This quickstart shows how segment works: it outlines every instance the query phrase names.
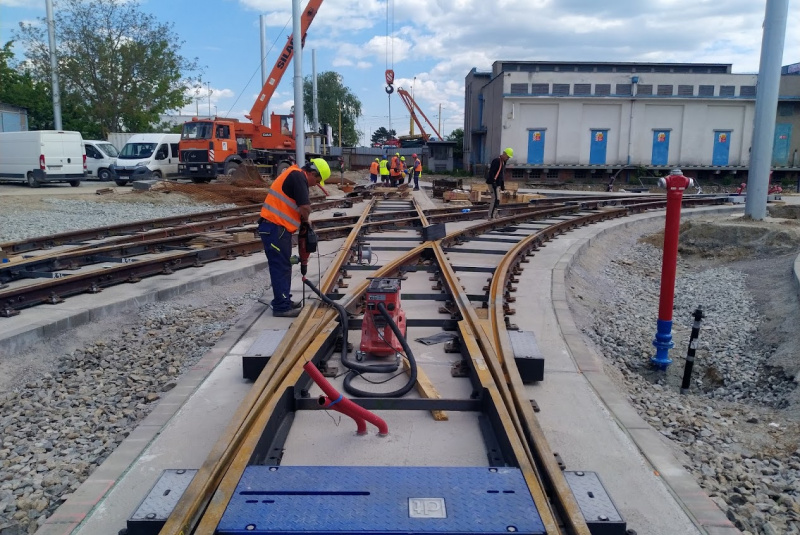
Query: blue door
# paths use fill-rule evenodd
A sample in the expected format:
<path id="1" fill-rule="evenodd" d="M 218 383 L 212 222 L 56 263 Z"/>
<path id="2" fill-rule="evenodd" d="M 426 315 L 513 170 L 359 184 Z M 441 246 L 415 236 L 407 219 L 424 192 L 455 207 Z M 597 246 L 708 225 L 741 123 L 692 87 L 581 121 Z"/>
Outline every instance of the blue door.
<path id="1" fill-rule="evenodd" d="M 590 160 L 589 165 L 604 165 L 606 161 L 607 136 L 608 130 L 591 130 Z"/>
<path id="2" fill-rule="evenodd" d="M 772 159 L 772 166 L 787 166 L 789 162 L 789 150 L 791 138 L 791 131 L 792 125 L 788 123 L 778 123 L 776 125 Z"/>
<path id="3" fill-rule="evenodd" d="M 664 166 L 668 165 L 669 143 L 670 130 L 655 130 L 653 134 L 651 165 L 656 166 Z"/>
<path id="4" fill-rule="evenodd" d="M 712 165 L 717 166 L 724 166 L 728 165 L 730 146 L 730 141 L 731 131 L 714 131 L 714 143 L 712 157 Z"/>
<path id="5" fill-rule="evenodd" d="M 545 133 L 545 129 L 529 131 L 528 150 L 528 155 L 527 164 L 542 164 L 544 159 Z"/>

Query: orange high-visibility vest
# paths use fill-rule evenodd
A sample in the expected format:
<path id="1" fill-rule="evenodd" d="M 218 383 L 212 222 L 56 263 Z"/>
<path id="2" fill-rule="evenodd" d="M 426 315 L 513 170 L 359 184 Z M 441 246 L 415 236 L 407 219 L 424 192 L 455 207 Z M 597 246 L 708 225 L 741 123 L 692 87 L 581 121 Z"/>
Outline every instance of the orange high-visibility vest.
<path id="1" fill-rule="evenodd" d="M 391 162 L 391 167 L 390 172 L 391 176 L 399 176 L 400 174 L 400 168 L 401 170 L 400 163 L 401 163 L 399 157 L 395 156 L 393 156 Z"/>
<path id="2" fill-rule="evenodd" d="M 416 158 L 414 164 L 414 171 L 417 172 L 421 172 L 422 168 L 421 166 L 421 162 L 419 158 Z"/>
<path id="3" fill-rule="evenodd" d="M 378 175 L 379 162 L 375 161 L 373 161 L 370 166 L 370 174 Z"/>
<path id="4" fill-rule="evenodd" d="M 285 194 L 282 189 L 285 181 L 289 174 L 295 171 L 302 171 L 300 167 L 296 165 L 292 165 L 283 172 L 273 183 L 264 201 L 260 214 L 262 218 L 285 228 L 290 232 L 293 232 L 299 228 L 301 220 L 300 214 L 296 202 Z"/>

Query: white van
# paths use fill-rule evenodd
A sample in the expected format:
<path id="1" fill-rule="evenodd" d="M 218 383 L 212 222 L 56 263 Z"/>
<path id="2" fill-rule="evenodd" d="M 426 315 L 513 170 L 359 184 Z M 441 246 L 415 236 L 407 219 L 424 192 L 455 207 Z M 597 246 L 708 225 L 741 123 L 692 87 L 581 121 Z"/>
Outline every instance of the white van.
<path id="1" fill-rule="evenodd" d="M 108 181 L 112 180 L 111 165 L 116 163 L 116 159 L 119 153 L 117 149 L 113 144 L 106 141 L 96 140 L 84 140 L 84 147 L 86 155 L 86 165 L 87 179 L 96 178 L 102 181 Z"/>
<path id="2" fill-rule="evenodd" d="M 178 176 L 179 146 L 180 134 L 150 133 L 152 134 L 134 134 L 120 151 L 116 163 L 111 168 L 116 184 L 123 186 L 134 180 L 149 178 L 165 178 Z"/>
<path id="3" fill-rule="evenodd" d="M 85 156 L 81 134 L 74 131 L 39 130 L 34 131 L 0 132 L 0 180 L 27 182 L 30 187 L 39 187 L 42 183 L 55 182 L 67 182 L 76 188 L 85 177 Z"/>

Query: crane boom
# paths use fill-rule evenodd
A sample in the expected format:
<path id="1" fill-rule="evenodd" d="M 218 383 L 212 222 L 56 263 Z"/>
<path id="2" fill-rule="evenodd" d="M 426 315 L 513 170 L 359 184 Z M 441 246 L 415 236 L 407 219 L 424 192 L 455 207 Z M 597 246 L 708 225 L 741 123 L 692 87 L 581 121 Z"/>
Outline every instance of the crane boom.
<path id="1" fill-rule="evenodd" d="M 417 125 L 425 142 L 429 141 L 430 135 L 425 130 L 416 113 L 415 108 L 423 118 L 430 128 L 440 141 L 442 138 L 438 131 L 432 124 L 427 117 L 408 92 L 402 88 L 398 88 L 397 92 L 403 102 L 410 112 L 412 118 Z"/>
<path id="2" fill-rule="evenodd" d="M 291 62 L 294 52 L 293 37 L 290 35 L 284 48 L 278 58 L 272 70 L 266 80 L 249 114 L 245 115 L 256 127 L 262 125 L 262 121 L 263 113 L 273 95 L 285 72 L 287 65 Z M 302 41 L 304 42 L 306 33 L 318 10 L 324 0 L 310 0 L 307 5 L 302 15 L 301 24 Z"/>

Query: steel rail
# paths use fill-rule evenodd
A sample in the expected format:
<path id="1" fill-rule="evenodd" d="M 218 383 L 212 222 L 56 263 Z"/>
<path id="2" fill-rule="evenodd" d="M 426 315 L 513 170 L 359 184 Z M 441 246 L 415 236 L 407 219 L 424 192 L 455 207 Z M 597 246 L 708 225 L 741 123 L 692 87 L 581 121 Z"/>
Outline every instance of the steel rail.
<path id="1" fill-rule="evenodd" d="M 301 363 L 314 357 L 334 333 L 335 314 L 313 303 L 293 324 L 223 435 L 181 499 L 160 534 L 212 533 L 216 528 L 261 437 L 259 433 L 266 425 L 277 405 L 281 393 L 297 384 L 303 373 Z M 515 406 L 514 399 L 505 380 L 500 361 L 488 335 L 444 256 L 440 243 L 425 242 L 380 268 L 374 274 L 375 278 L 403 273 L 404 267 L 420 260 L 427 251 L 432 251 L 444 268 L 450 270 L 449 276 L 454 283 L 450 285 L 464 306 L 470 321 L 458 324 L 466 335 L 467 345 L 474 344 L 469 352 L 476 370 L 483 378 L 498 410 L 505 411 L 504 425 L 513 427 L 515 433 L 508 433 L 520 463 L 525 465 L 524 476 L 532 488 L 532 493 L 549 533 L 560 533 L 546 497 L 536 481 L 541 481 L 533 454 L 528 446 L 523 424 Z M 351 229 L 347 245 L 343 247 L 335 265 L 329 269 L 320 289 L 325 293 L 330 292 L 365 222 L 366 210 L 359 224 Z M 484 229 L 499 228 L 538 216 L 576 213 L 580 208 L 571 206 L 510 216 L 475 226 Z M 364 281 L 339 300 L 351 313 L 359 306 L 369 282 Z M 581 516 L 575 519 L 576 505 L 569 504 L 564 510 L 571 511 L 567 520 L 571 535 L 589 535 Z M 449 234 L 446 238 L 453 241 L 473 228 Z M 588 217 L 603 217 L 602 212 Z M 556 226 L 567 225 L 571 222 L 560 222 Z"/>
<path id="2" fill-rule="evenodd" d="M 221 493 L 226 487 L 222 485 L 234 478 L 237 484 L 243 470 L 241 463 L 250 459 L 249 455 L 243 455 L 244 448 L 253 447 L 249 437 L 258 435 L 263 426 L 259 427 L 265 415 L 270 417 L 279 396 L 280 388 L 292 373 L 297 373 L 299 358 L 308 351 L 315 351 L 321 339 L 327 339 L 330 327 L 337 314 L 331 309 L 319 309 L 317 301 L 311 300 L 292 324 L 270 360 L 237 410 L 228 426 L 217 441 L 208 457 L 175 507 L 160 533 L 189 535 L 205 517 L 206 510 L 212 513 L 218 512 L 220 501 L 228 502 Z M 330 292 L 358 236 L 360 226 L 374 207 L 374 202 L 370 202 L 363 211 L 360 223 L 353 227 L 340 252 L 319 285 L 323 292 Z M 212 533 L 216 528 L 216 523 L 211 530 L 199 533 Z"/>

